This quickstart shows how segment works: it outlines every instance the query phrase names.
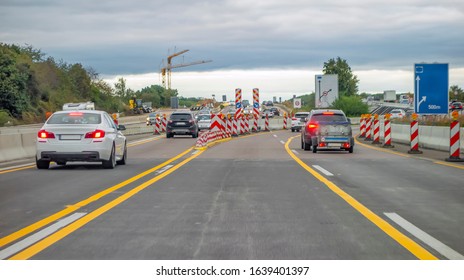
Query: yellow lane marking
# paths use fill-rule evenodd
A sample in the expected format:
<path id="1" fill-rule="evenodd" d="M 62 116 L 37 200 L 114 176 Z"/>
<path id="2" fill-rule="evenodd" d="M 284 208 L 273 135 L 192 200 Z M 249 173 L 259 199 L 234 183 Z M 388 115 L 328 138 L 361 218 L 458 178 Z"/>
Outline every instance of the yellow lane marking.
<path id="1" fill-rule="evenodd" d="M 169 175 L 204 152 L 205 151 L 199 151 L 199 152 L 187 158 L 178 164 L 157 176 L 143 183 L 131 190 L 110 202 L 90 213 L 79 219 L 74 222 L 28 248 L 21 252 L 11 257 L 10 260 L 24 260 L 30 258 L 57 242 L 85 225 L 133 196 L 165 177 Z"/>
<path id="2" fill-rule="evenodd" d="M 178 155 L 162 163 L 157 166 L 143 172 L 118 184 L 115 185 L 83 200 L 73 205 L 69 205 L 64 209 L 22 229 L 7 236 L 0 239 L 0 247 L 10 243 L 22 237 L 31 233 L 36 230 L 45 226 L 95 201 L 145 176 L 161 168 L 182 157 L 194 149 L 190 148 Z"/>
<path id="3" fill-rule="evenodd" d="M 159 136 L 158 137 L 150 138 L 145 140 L 141 140 L 131 143 L 128 144 L 128 147 L 131 147 L 140 145 L 148 143 L 154 141 L 158 140 L 164 137 Z"/>
<path id="4" fill-rule="evenodd" d="M 0 174 L 2 174 L 18 171 L 28 169 L 35 167 L 35 164 L 32 164 L 30 165 L 17 168 L 8 169 L 6 170 L 0 171 Z"/>
<path id="5" fill-rule="evenodd" d="M 434 161 L 435 164 L 438 164 L 447 166 L 456 168 L 461 169 L 463 169 L 464 171 L 464 167 L 463 165 L 459 165 L 447 162 L 441 161 Z"/>
<path id="6" fill-rule="evenodd" d="M 298 136 L 296 136 L 288 139 L 285 145 L 285 148 L 287 152 L 298 164 L 324 184 L 331 190 L 361 214 L 387 234 L 419 259 L 424 260 L 437 260 L 438 258 L 431 254 L 431 253 L 408 237 L 403 234 L 383 219 L 340 188 L 310 167 L 297 157 L 295 155 L 289 148 L 289 143 Z"/>

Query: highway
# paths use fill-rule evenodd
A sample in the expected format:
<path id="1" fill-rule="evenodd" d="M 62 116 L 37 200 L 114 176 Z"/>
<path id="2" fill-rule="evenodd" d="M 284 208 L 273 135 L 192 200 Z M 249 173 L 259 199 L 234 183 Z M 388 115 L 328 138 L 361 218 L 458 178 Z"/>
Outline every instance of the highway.
<path id="1" fill-rule="evenodd" d="M 464 259 L 464 164 L 445 165 L 441 162 L 357 144 L 354 153 L 328 151 L 315 153 L 301 150 L 299 134 L 280 130 L 238 137 L 218 143 L 204 150 L 194 150 L 195 139 L 184 137 L 147 136 L 130 142 L 127 165 L 107 171 L 97 164 L 72 164 L 65 166 L 52 165 L 49 170 L 37 170 L 34 165 L 0 171 L 0 259 L 67 260 L 169 260 L 179 259 L 260 260 L 288 259 L 331 260 L 399 260 L 430 259 Z"/>

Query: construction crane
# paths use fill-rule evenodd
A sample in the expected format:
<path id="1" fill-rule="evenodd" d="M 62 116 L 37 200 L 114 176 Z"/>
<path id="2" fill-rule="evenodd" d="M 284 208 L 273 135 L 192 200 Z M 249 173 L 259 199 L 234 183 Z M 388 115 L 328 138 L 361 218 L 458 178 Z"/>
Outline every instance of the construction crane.
<path id="1" fill-rule="evenodd" d="M 160 70 L 162 77 L 162 86 L 166 89 L 170 90 L 171 88 L 171 70 L 175 68 L 187 67 L 188 66 L 206 63 L 212 62 L 212 60 L 203 60 L 186 63 L 177 64 L 173 65 L 172 64 L 171 62 L 173 58 L 189 51 L 190 50 L 184 50 L 179 52 L 178 52 L 171 55 L 167 57 L 167 66 L 160 69 L 162 70 Z"/>

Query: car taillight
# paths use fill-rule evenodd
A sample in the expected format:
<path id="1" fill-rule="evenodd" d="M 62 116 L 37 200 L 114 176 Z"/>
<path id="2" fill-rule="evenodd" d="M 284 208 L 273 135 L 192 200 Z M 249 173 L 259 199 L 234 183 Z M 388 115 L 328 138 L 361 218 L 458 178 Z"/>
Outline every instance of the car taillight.
<path id="1" fill-rule="evenodd" d="M 194 124 L 194 120 L 189 120 L 190 125 L 191 124 Z"/>
<path id="2" fill-rule="evenodd" d="M 323 112 L 323 115 L 334 115 L 334 112 Z"/>
<path id="3" fill-rule="evenodd" d="M 309 123 L 307 127 L 309 128 L 307 129 L 314 129 L 318 128 L 318 124 L 314 123 Z"/>
<path id="4" fill-rule="evenodd" d="M 350 143 L 344 143 L 343 146 L 345 148 L 350 148 Z"/>
<path id="5" fill-rule="evenodd" d="M 169 120 L 168 123 L 171 124 L 174 122 L 171 120 Z"/>
<path id="6" fill-rule="evenodd" d="M 85 138 L 89 138 L 96 139 L 104 138 L 105 134 L 105 131 L 101 130 L 97 130 L 99 129 L 96 130 L 91 132 L 86 133 Z"/>
<path id="7" fill-rule="evenodd" d="M 298 119 L 294 117 L 293 118 L 292 116 L 292 120 L 295 121 Z"/>
<path id="8" fill-rule="evenodd" d="M 40 130 L 38 133 L 38 138 L 45 139 L 54 139 L 55 137 L 54 133 L 46 131 L 47 130 Z"/>

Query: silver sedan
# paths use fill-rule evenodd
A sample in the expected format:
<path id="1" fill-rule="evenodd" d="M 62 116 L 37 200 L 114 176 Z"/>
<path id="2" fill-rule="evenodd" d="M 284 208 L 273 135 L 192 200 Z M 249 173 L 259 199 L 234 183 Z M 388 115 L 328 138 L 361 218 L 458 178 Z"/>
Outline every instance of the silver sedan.
<path id="1" fill-rule="evenodd" d="M 39 131 L 37 135 L 36 151 L 36 164 L 38 169 L 48 169 L 51 161 L 55 162 L 59 165 L 64 165 L 68 162 L 74 161 L 85 162 L 102 162 L 104 168 L 113 169 L 117 163 L 123 165 L 127 162 L 127 148 L 126 137 L 120 132 L 126 128 L 122 125 L 116 125 L 110 115 L 104 111 L 90 110 L 80 110 L 78 111 L 62 111 L 56 112 L 50 117 Z"/>

